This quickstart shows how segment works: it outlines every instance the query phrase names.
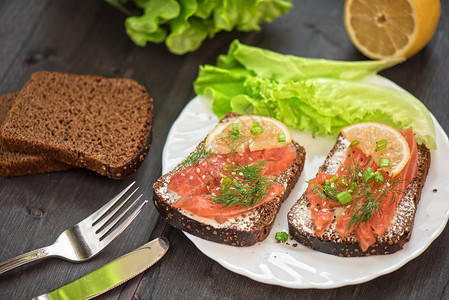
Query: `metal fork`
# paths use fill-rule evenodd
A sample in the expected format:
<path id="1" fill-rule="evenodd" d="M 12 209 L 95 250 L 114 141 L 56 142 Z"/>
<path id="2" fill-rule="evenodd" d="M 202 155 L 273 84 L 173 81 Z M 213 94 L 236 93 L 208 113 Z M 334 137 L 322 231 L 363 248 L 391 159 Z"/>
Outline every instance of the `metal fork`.
<path id="1" fill-rule="evenodd" d="M 135 183 L 134 181 L 126 188 L 102 207 L 84 220 L 63 232 L 52 245 L 31 251 L 0 263 L 0 274 L 30 262 L 36 261 L 45 258 L 55 256 L 74 262 L 79 262 L 87 260 L 93 257 L 103 249 L 123 231 L 134 219 L 140 212 L 148 200 L 144 200 L 133 212 L 124 219 L 125 215 L 139 202 L 143 195 L 142 194 L 125 210 L 118 215 L 118 211 L 126 204 L 137 191 L 138 187 L 118 205 L 119 201 Z M 111 208 L 116 205 L 114 209 Z"/>

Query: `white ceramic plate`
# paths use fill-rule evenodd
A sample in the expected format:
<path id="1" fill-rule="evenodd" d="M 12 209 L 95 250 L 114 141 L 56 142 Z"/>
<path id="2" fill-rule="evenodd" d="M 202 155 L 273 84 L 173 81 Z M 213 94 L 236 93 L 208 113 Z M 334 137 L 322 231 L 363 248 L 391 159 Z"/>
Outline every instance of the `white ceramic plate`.
<path id="1" fill-rule="evenodd" d="M 299 244 L 295 247 L 296 242 L 277 243 L 274 237 L 275 233 L 281 231 L 288 232 L 287 213 L 294 203 L 306 189 L 305 180 L 313 178 L 335 141 L 335 138 L 312 138 L 311 134 L 292 130 L 293 138 L 305 147 L 307 153 L 305 167 L 295 187 L 277 215 L 273 229 L 266 240 L 250 247 L 233 247 L 207 241 L 186 233 L 188 237 L 203 253 L 233 272 L 246 276 L 260 282 L 292 288 L 332 288 L 365 282 L 398 269 L 409 261 L 421 254 L 443 230 L 449 217 L 449 186 L 446 179 L 449 172 L 449 140 L 443 129 L 433 117 L 436 129 L 437 150 L 432 152 L 432 163 L 417 212 L 413 232 L 410 240 L 403 249 L 391 255 L 353 258 L 342 258 L 312 250 Z M 184 109 L 170 130 L 163 152 L 163 174 L 174 168 L 182 159 L 186 157 L 217 123 L 218 119 L 212 114 L 210 101 L 201 97 L 195 97 Z M 400 88 L 392 82 L 380 76 L 371 77 L 366 81 Z"/>

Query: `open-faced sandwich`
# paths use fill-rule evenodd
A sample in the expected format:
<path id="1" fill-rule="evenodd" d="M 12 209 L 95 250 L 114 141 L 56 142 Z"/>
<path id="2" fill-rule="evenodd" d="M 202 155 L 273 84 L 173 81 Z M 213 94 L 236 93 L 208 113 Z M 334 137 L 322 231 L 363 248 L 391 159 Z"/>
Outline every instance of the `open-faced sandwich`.
<path id="1" fill-rule="evenodd" d="M 389 254 L 400 250 L 410 237 L 417 207 L 430 165 L 430 151 L 426 146 L 417 144 L 411 127 L 400 131 L 379 123 L 368 122 L 356 124 L 343 128 L 334 145 L 314 179 L 309 180 L 307 189 L 288 213 L 289 234 L 300 243 L 318 251 L 345 257 Z"/>
<path id="2" fill-rule="evenodd" d="M 159 178 L 155 184 L 153 202 L 158 211 L 172 226 L 207 240 L 235 246 L 249 246 L 265 239 L 269 233 L 281 204 L 287 197 L 298 179 L 303 169 L 305 158 L 305 149 L 292 140 L 289 130 L 283 123 L 267 117 L 253 116 L 242 116 L 229 112 L 185 160 L 168 173 Z"/>

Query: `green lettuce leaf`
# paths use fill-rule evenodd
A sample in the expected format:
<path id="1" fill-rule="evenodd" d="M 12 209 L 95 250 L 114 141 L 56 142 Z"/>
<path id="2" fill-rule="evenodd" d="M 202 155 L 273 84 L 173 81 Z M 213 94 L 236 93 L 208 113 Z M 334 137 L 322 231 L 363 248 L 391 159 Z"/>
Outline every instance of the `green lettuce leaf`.
<path id="1" fill-rule="evenodd" d="M 221 118 L 228 112 L 231 111 L 231 99 L 236 96 L 245 94 L 246 92 L 244 84 L 247 78 L 251 75 L 249 71 L 243 68 L 230 70 L 217 68 L 209 65 L 205 65 L 200 68 L 199 75 L 194 84 L 194 88 L 197 94 L 207 96 L 211 99 L 214 99 L 212 105 L 212 109 L 215 114 Z"/>
<path id="2" fill-rule="evenodd" d="M 247 14 L 242 17 L 240 23 L 237 25 L 237 29 L 241 31 L 258 31 L 261 29 L 259 24 L 266 22 L 271 22 L 277 17 L 285 14 L 292 8 L 292 4 L 289 2 L 281 0 L 266 1 L 262 0 L 256 1 L 257 5 L 257 9 L 242 11 Z"/>
<path id="3" fill-rule="evenodd" d="M 202 44 L 203 40 L 207 38 L 209 30 L 208 26 L 197 18 L 192 18 L 196 11 L 197 11 L 198 5 L 196 0 L 179 0 L 181 7 L 181 13 L 170 22 L 170 33 L 166 39 L 166 44 L 173 54 L 181 54 L 195 50 Z"/>
<path id="4" fill-rule="evenodd" d="M 246 91 L 246 104 L 240 96 L 230 98 L 230 111 L 245 113 L 251 113 L 270 116 L 279 119 L 287 125 L 299 130 L 309 130 L 318 135 L 336 134 L 344 127 L 355 123 L 373 121 L 383 123 L 398 129 L 413 127 L 415 134 L 418 143 L 425 143 L 430 149 L 435 149 L 435 131 L 432 119 L 426 107 L 416 98 L 410 94 L 394 88 L 368 83 L 325 78 L 317 78 L 294 82 L 290 81 L 286 83 L 277 83 L 258 77 L 248 77 L 244 84 Z"/>
<path id="5" fill-rule="evenodd" d="M 361 122 L 374 121 L 386 124 L 399 129 L 413 127 L 418 143 L 425 143 L 431 150 L 436 148 L 434 126 L 429 111 L 417 98 L 404 91 L 389 87 L 360 81 L 362 79 L 392 65 L 392 61 L 343 62 L 321 59 L 311 59 L 279 54 L 270 51 L 242 45 L 234 40 L 227 55 L 219 57 L 217 66 L 206 65 L 201 66 L 194 87 L 196 93 L 212 99 L 212 110 L 219 118 L 232 111 L 247 114 L 263 115 L 273 117 L 298 130 L 309 130 L 318 135 L 338 134 L 342 127 Z"/>
<path id="6" fill-rule="evenodd" d="M 198 5 L 196 13 L 195 11 L 195 16 L 202 19 L 210 19 L 213 12 L 219 5 L 219 1 L 202 0 L 198 0 Z"/>
<path id="7" fill-rule="evenodd" d="M 183 54 L 196 50 L 207 37 L 211 38 L 219 31 L 230 31 L 236 29 L 242 31 L 251 31 L 260 30 L 260 23 L 269 22 L 291 10 L 292 4 L 289 0 L 218 0 L 214 1 L 208 0 L 106 0 L 107 2 L 125 12 L 132 15 L 125 20 L 126 32 L 136 45 L 145 46 L 147 42 L 165 43 L 168 49 L 174 54 Z"/>
<path id="8" fill-rule="evenodd" d="M 176 18 L 180 12 L 180 6 L 178 2 L 174 0 L 158 0 L 144 1 L 136 1 L 137 6 L 141 7 L 145 14 L 141 16 L 133 16 L 129 17 L 125 20 L 126 32 L 135 43 L 140 46 L 144 46 L 149 41 L 157 43 L 163 42 L 167 34 L 166 30 L 159 25 L 166 23 L 169 20 Z"/>
<path id="9" fill-rule="evenodd" d="M 368 61 L 356 61 L 356 62 L 306 58 L 290 55 L 286 55 L 263 49 L 242 44 L 238 40 L 234 40 L 231 44 L 227 54 L 218 56 L 217 67 L 229 69 L 237 67 L 242 67 L 253 72 L 253 74 L 259 76 L 281 82 L 286 82 L 290 80 L 299 80 L 322 77 L 349 80 L 359 80 L 371 75 L 376 74 L 382 70 L 397 64 L 403 61 L 403 59 L 391 59 Z"/>

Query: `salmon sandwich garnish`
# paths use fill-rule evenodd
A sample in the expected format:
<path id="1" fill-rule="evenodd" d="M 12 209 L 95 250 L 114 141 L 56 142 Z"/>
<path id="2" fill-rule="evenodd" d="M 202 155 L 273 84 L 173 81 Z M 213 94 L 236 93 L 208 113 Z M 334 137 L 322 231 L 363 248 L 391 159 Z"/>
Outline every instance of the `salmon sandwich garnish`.
<path id="1" fill-rule="evenodd" d="M 222 243 L 240 246 L 247 246 L 266 238 L 282 201 L 286 198 L 302 170 L 305 156 L 304 148 L 293 142 L 288 127 L 276 119 L 259 116 L 236 116 L 231 114 L 223 119 L 189 157 L 176 167 L 170 174 L 159 181 L 160 186 L 165 181 L 163 194 L 155 184 L 156 206 L 162 215 L 166 215 L 171 224 L 181 229 L 207 239 Z M 164 195 L 171 195 L 168 201 L 159 201 Z"/>
<path id="2" fill-rule="evenodd" d="M 292 208 L 288 215 L 290 232 L 297 240 L 314 249 L 341 256 L 361 256 L 373 254 L 387 254 L 401 249 L 409 237 L 417 205 L 430 163 L 430 151 L 423 145 L 417 145 L 412 128 L 397 130 L 381 123 L 368 122 L 351 125 L 343 128 L 335 146 L 315 177 L 308 181 L 308 187 L 305 193 Z M 307 207 L 313 238 L 305 239 L 304 228 L 297 221 L 297 215 L 304 203 Z"/>

